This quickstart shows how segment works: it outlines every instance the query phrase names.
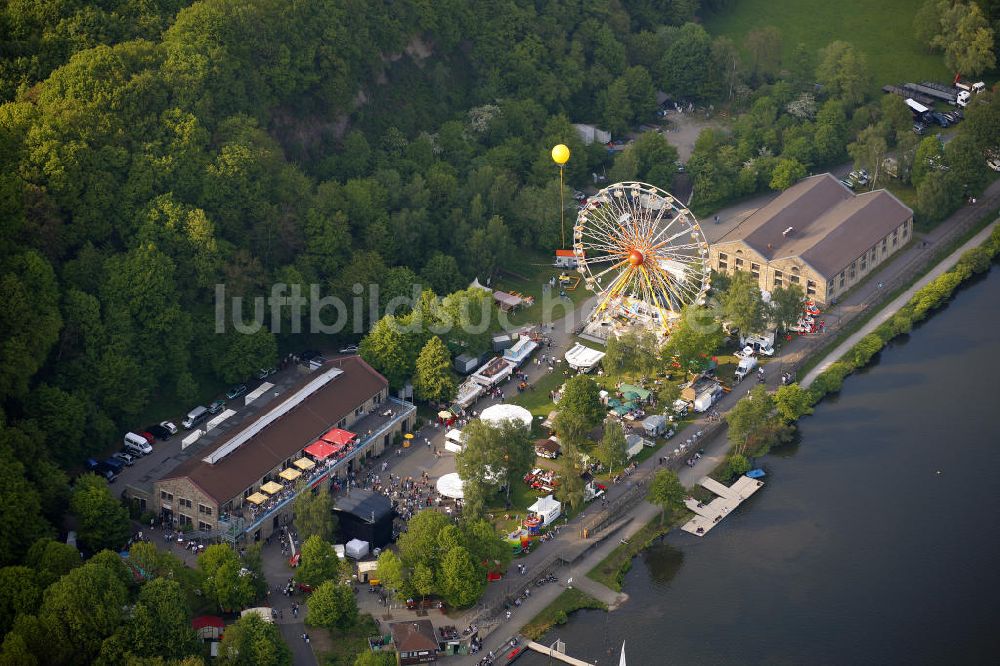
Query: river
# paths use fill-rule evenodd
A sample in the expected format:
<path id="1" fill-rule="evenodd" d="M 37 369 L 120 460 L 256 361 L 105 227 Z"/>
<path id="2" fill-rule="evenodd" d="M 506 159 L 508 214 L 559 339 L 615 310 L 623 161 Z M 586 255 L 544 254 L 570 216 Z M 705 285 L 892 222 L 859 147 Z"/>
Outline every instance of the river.
<path id="1" fill-rule="evenodd" d="M 875 364 L 847 380 L 842 393 L 819 404 L 814 415 L 800 421 L 800 441 L 759 460 L 767 471 L 766 486 L 703 539 L 676 531 L 637 558 L 623 585 L 631 599 L 616 612 L 582 611 L 539 641 L 566 640 L 569 654 L 602 664 L 616 664 L 623 639 L 629 664 L 950 664 L 995 663 L 1000 650 L 1000 479 L 1000 442 L 995 421 L 1000 415 L 1000 270 L 995 269 L 961 290 L 949 305 L 883 352 Z M 545 664 L 547 659 L 535 654 L 522 660 L 526 664 Z"/>

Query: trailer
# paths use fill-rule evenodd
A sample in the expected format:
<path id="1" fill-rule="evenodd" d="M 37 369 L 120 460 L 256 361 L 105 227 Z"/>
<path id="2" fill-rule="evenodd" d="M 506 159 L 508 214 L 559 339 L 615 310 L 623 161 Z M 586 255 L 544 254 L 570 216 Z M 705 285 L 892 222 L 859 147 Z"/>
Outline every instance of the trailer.
<path id="1" fill-rule="evenodd" d="M 474 379 L 470 378 L 459 385 L 454 403 L 461 410 L 467 410 L 484 392 L 484 387 Z"/>
<path id="2" fill-rule="evenodd" d="M 702 413 L 708 410 L 723 394 L 722 386 L 717 385 L 707 388 L 697 395 L 694 401 L 694 411 Z"/>
<path id="3" fill-rule="evenodd" d="M 917 102 L 911 98 L 907 98 L 905 101 L 907 105 L 918 119 L 923 117 L 927 113 L 931 110 L 927 107 Z"/>
<path id="4" fill-rule="evenodd" d="M 882 87 L 882 91 L 887 94 L 891 94 L 899 96 L 903 98 L 911 98 L 924 105 L 933 105 L 935 99 L 916 91 L 908 90 L 902 87 L 893 85 L 886 85 Z"/>
<path id="5" fill-rule="evenodd" d="M 478 369 L 470 378 L 485 387 L 493 387 L 510 377 L 515 369 L 515 365 L 503 357 L 497 356 L 492 359 Z"/>
<path id="6" fill-rule="evenodd" d="M 912 91 L 925 94 L 937 100 L 943 101 L 954 106 L 957 102 L 957 92 L 953 87 L 929 82 L 924 82 L 919 84 L 905 83 L 903 87 Z"/>
<path id="7" fill-rule="evenodd" d="M 453 362 L 453 366 L 458 373 L 463 375 L 467 375 L 473 371 L 479 365 L 479 361 L 476 357 L 463 353 L 456 356 Z"/>

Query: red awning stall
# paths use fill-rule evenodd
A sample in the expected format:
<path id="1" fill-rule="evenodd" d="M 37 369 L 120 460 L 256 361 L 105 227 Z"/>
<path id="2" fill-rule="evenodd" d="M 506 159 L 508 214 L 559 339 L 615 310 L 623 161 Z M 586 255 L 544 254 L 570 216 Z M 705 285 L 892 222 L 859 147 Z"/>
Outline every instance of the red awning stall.
<path id="1" fill-rule="evenodd" d="M 325 460 L 336 453 L 342 446 L 338 447 L 321 440 L 318 440 L 311 444 L 304 449 L 304 452 L 316 459 L 317 461 L 321 461 Z"/>
<path id="2" fill-rule="evenodd" d="M 338 428 L 333 428 L 321 437 L 322 440 L 332 444 L 346 445 L 352 443 L 357 436 L 355 433 Z"/>

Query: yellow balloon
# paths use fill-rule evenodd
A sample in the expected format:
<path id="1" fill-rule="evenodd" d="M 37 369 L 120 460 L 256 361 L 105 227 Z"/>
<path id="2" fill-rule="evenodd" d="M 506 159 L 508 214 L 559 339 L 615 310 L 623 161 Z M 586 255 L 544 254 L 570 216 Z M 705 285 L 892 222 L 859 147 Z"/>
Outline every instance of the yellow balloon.
<path id="1" fill-rule="evenodd" d="M 565 144 L 558 144 L 552 148 L 551 155 L 554 162 L 562 167 L 570 158 L 570 150 Z"/>

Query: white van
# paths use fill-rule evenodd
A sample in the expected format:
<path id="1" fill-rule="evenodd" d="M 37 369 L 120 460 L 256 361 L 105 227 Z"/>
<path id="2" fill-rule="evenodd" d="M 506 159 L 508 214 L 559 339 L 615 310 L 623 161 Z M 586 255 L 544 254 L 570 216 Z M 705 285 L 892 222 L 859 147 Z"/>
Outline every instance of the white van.
<path id="1" fill-rule="evenodd" d="M 147 455 L 152 452 L 152 448 L 146 439 L 140 435 L 130 432 L 125 434 L 123 441 L 125 450 L 130 453 L 136 452 L 139 455 Z"/>
<path id="2" fill-rule="evenodd" d="M 183 428 L 190 430 L 198 423 L 206 418 L 209 414 L 208 408 L 204 406 L 198 406 L 188 413 L 186 417 L 182 422 Z"/>

